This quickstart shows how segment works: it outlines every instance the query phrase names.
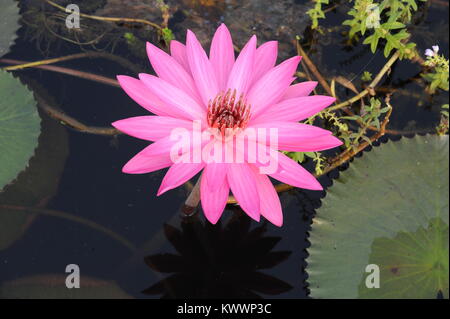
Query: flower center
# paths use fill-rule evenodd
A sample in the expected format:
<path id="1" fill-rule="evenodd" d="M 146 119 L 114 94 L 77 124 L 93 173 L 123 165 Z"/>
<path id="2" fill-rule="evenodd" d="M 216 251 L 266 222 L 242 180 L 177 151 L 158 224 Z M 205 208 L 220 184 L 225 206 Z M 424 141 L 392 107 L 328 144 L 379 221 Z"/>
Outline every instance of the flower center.
<path id="1" fill-rule="evenodd" d="M 246 127 L 250 117 L 250 106 L 242 93 L 237 101 L 236 98 L 236 90 L 227 89 L 229 90 L 225 94 L 222 92 L 217 95 L 214 100 L 210 101 L 208 106 L 207 119 L 208 125 L 212 128 L 218 129 L 222 136 L 228 135 Z"/>

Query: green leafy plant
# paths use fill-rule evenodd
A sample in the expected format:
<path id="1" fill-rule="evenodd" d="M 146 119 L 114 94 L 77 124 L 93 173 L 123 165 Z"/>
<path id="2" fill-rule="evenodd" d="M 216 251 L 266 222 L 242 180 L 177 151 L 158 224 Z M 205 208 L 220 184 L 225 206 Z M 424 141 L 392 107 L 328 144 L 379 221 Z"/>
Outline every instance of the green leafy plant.
<path id="1" fill-rule="evenodd" d="M 385 113 L 389 111 L 390 106 L 382 107 L 381 108 L 382 104 L 380 100 L 376 98 L 370 98 L 370 105 L 364 105 L 361 109 L 361 115 L 348 116 L 344 116 L 340 119 L 345 119 L 357 121 L 361 124 L 357 132 L 353 132 L 348 135 L 348 138 L 350 142 L 352 147 L 356 147 L 359 144 L 360 140 L 364 140 L 371 144 L 370 139 L 366 136 L 367 130 L 370 126 L 380 129 L 380 116 Z"/>
<path id="2" fill-rule="evenodd" d="M 326 161 L 326 158 L 322 156 L 323 155 L 319 152 L 282 152 L 294 160 L 299 163 L 301 163 L 305 162 L 308 158 L 313 160 L 315 164 L 315 172 L 317 175 L 321 175 Z"/>
<path id="3" fill-rule="evenodd" d="M 307 13 L 310 17 L 312 21 L 312 25 L 311 28 L 313 29 L 317 29 L 319 25 L 319 19 L 321 19 L 325 18 L 325 14 L 322 8 L 323 5 L 325 5 L 329 4 L 329 0 L 312 0 L 315 4 L 313 8 L 307 11 Z"/>
<path id="4" fill-rule="evenodd" d="M 368 82 L 372 81 L 372 76 L 373 76 L 371 72 L 365 71 L 364 72 L 362 76 L 361 75 L 361 80 L 364 82 Z"/>
<path id="5" fill-rule="evenodd" d="M 172 30 L 166 27 L 162 29 L 162 37 L 167 47 L 168 45 L 169 47 L 170 41 L 171 41 L 175 38 L 173 34 Z"/>
<path id="6" fill-rule="evenodd" d="M 435 93 L 437 89 L 441 89 L 447 91 L 449 90 L 449 60 L 442 55 L 438 55 L 438 47 L 436 46 L 433 48 L 437 50 L 433 51 L 428 48 L 429 53 L 428 53 L 426 61 L 424 62 L 424 66 L 428 67 L 429 71 L 420 75 L 430 84 L 427 89 L 431 94 Z"/>
<path id="7" fill-rule="evenodd" d="M 408 41 L 410 35 L 407 30 L 407 26 L 411 21 L 412 15 L 418 8 L 416 0 L 384 0 L 378 3 L 372 0 L 353 0 L 353 6 L 348 13 L 352 18 L 343 22 L 343 25 L 350 26 L 349 35 L 349 39 L 357 39 L 361 36 L 366 36 L 362 43 L 370 45 L 373 54 L 377 49 L 382 40 L 384 40 L 384 56 L 388 57 L 394 48 L 400 51 L 400 58 L 412 58 L 417 55 L 415 48 L 416 44 Z M 424 2 L 425 0 L 417 0 Z M 368 37 L 365 33 L 369 33 Z"/>

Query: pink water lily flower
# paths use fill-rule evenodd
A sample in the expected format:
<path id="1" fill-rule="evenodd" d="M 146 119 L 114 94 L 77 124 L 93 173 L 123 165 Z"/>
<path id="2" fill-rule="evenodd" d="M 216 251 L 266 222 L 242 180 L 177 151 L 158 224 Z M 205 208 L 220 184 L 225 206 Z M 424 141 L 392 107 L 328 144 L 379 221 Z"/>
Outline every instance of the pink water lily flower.
<path id="1" fill-rule="evenodd" d="M 118 76 L 119 84 L 133 100 L 155 115 L 134 117 L 114 122 L 113 126 L 125 133 L 134 137 L 154 142 L 136 155 L 123 167 L 123 172 L 131 174 L 148 173 L 169 167 L 158 192 L 158 196 L 167 191 L 183 184 L 202 171 L 200 185 L 200 199 L 205 216 L 213 224 L 218 221 L 226 205 L 230 190 L 243 210 L 253 219 L 259 221 L 261 215 L 278 227 L 283 223 L 282 209 L 278 195 L 269 177 L 296 187 L 314 190 L 322 190 L 320 183 L 303 167 L 279 151 L 313 152 L 332 148 L 343 144 L 328 131 L 298 122 L 314 115 L 334 102 L 335 98 L 319 95 L 309 96 L 316 86 L 317 82 L 304 82 L 291 85 L 295 79 L 294 75 L 301 58 L 296 56 L 276 65 L 277 53 L 277 41 L 269 41 L 257 47 L 256 36 L 251 37 L 236 59 L 229 30 L 223 23 L 215 33 L 208 56 L 192 31 L 188 31 L 186 45 L 176 41 L 170 41 L 170 55 L 147 42 L 147 53 L 156 75 L 139 74 L 139 79 L 126 76 Z M 195 123 L 199 123 L 200 131 L 215 130 L 219 133 L 200 143 L 201 150 L 212 146 L 244 155 L 246 161 L 208 160 L 174 162 L 172 152 L 175 145 L 181 143 L 170 136 L 178 128 L 192 133 Z M 256 129 L 274 129 L 277 134 L 277 144 L 270 143 L 269 138 L 258 139 L 257 144 L 267 158 L 276 159 L 276 167 L 271 173 L 262 173 L 263 162 L 249 148 L 249 144 L 237 144 L 236 140 Z M 185 152 L 192 150 L 194 143 L 187 141 Z"/>

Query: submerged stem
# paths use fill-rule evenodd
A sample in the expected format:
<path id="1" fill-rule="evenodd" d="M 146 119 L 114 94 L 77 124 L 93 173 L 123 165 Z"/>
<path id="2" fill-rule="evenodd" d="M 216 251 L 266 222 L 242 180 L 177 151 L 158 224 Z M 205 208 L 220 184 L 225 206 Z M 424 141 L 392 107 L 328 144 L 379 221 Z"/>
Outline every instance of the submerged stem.
<path id="1" fill-rule="evenodd" d="M 12 205 L 0 205 L 0 208 L 3 208 L 7 210 L 11 210 L 28 212 L 35 213 L 42 215 L 51 216 L 73 221 L 91 228 L 101 232 L 105 234 L 114 239 L 125 246 L 132 251 L 136 251 L 136 247 L 128 240 L 122 236 L 109 229 L 90 220 L 88 220 L 78 216 L 72 215 L 68 213 L 60 211 L 42 208 L 32 207 L 28 207 Z"/>
<path id="2" fill-rule="evenodd" d="M 396 51 L 394 54 L 383 67 L 376 76 L 366 89 L 360 92 L 360 93 L 344 102 L 338 104 L 328 108 L 327 111 L 333 111 L 338 110 L 350 105 L 364 97 L 374 90 L 379 83 L 383 77 L 390 69 L 395 62 L 396 62 L 400 55 L 400 51 Z"/>
<path id="3" fill-rule="evenodd" d="M 192 189 L 185 202 L 182 208 L 182 212 L 187 216 L 190 216 L 194 214 L 197 207 L 200 201 L 200 187 L 201 175 Z"/>
<path id="4" fill-rule="evenodd" d="M 66 114 L 62 111 L 54 107 L 49 104 L 39 95 L 35 94 L 36 99 L 38 102 L 38 106 L 42 109 L 52 118 L 57 120 L 63 124 L 83 133 L 86 133 L 100 135 L 113 136 L 122 134 L 121 132 L 112 127 L 103 127 L 89 126 L 82 123 Z"/>
<path id="5" fill-rule="evenodd" d="M 34 68 L 42 69 L 55 72 L 69 75 L 89 80 L 109 85 L 111 86 L 120 87 L 120 86 L 117 80 L 103 76 L 95 74 L 62 67 L 50 65 L 35 65 Z M 30 63 L 22 61 L 10 59 L 0 59 L 0 63 L 14 64 L 19 65 L 24 65 Z"/>

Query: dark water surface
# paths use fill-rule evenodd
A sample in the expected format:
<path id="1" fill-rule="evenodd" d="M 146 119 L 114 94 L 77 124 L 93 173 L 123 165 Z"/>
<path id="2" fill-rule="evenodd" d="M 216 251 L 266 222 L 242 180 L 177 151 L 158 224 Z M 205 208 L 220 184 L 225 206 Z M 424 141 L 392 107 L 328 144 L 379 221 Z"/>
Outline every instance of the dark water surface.
<path id="1" fill-rule="evenodd" d="M 45 201 L 44 208 L 71 214 L 105 227 L 131 242 L 137 249 L 132 249 L 116 238 L 87 225 L 57 217 L 40 215 L 35 217 L 21 238 L 6 250 L 0 252 L 0 283 L 35 275 L 54 274 L 64 275 L 66 264 L 80 265 L 83 286 L 83 276 L 116 282 L 127 294 L 137 298 L 182 297 L 251 297 L 307 298 L 305 265 L 307 234 L 313 214 L 325 193 L 297 189 L 281 194 L 284 216 L 284 226 L 279 228 L 265 222 L 257 223 L 252 221 L 236 207 L 229 207 L 216 227 L 205 223 L 201 213 L 189 219 L 180 217 L 180 208 L 188 193 L 184 186 L 160 196 L 155 195 L 165 171 L 142 175 L 126 175 L 121 172 L 121 166 L 148 143 L 128 136 L 109 137 L 86 134 L 63 127 L 57 130 L 59 148 L 68 150 L 67 158 L 52 159 L 64 164 L 56 193 Z M 305 16 L 307 1 L 280 1 L 275 4 L 248 0 L 237 3 L 232 1 L 212 1 L 214 6 L 188 6 L 187 2 L 168 2 L 180 7 L 170 22 L 177 39 L 183 39 L 186 27 L 209 38 L 221 19 L 229 25 L 240 47 L 253 31 L 265 41 L 271 39 L 280 40 L 281 57 L 295 55 L 291 41 L 296 34 L 303 33 L 308 22 Z M 25 82 L 34 87 L 44 88 L 62 110 L 84 123 L 96 126 L 107 126 L 115 120 L 147 114 L 121 90 L 107 85 L 43 70 L 28 70 L 15 73 Z M 350 48 L 343 45 L 345 38 L 337 31 L 312 39 L 308 30 L 304 35 L 314 42 L 310 55 L 326 77 L 342 75 L 349 79 L 354 78 L 358 88 L 363 69 L 375 74 L 386 62 L 380 51 L 373 58 L 367 46 L 360 45 Z M 402 61 L 393 68 L 391 78 L 382 86 L 391 85 L 419 94 L 423 105 L 419 106 L 416 98 L 395 94 L 392 101 L 394 108 L 390 128 L 401 130 L 432 130 L 439 120 L 439 108 L 449 96 L 437 96 L 432 100 L 421 92 L 421 87 L 409 79 L 419 73 L 420 69 L 412 63 Z M 439 43 L 442 53 L 448 56 L 448 7 L 432 6 L 411 30 L 419 48 L 424 49 Z M 108 59 L 84 59 L 62 63 L 66 67 L 114 78 L 118 74 L 137 75 L 133 72 Z M 32 61 L 47 57 L 37 49 L 36 42 L 26 37 L 28 27 L 22 27 L 15 46 L 5 58 Z M 51 45 L 47 56 L 56 57 L 80 52 L 80 47 L 60 40 Z M 137 57 L 130 55 L 124 44 L 116 48 L 115 53 L 147 67 L 140 72 L 152 72 L 145 56 Z M 322 22 L 325 26 L 340 25 L 347 7 L 328 13 L 329 19 Z M 320 180 L 325 187 L 332 185 L 329 176 Z M 343 98 L 354 93 L 338 90 Z M 111 6 L 121 1 L 104 1 Z M 165 278 L 170 278 L 166 282 L 153 286 Z M 250 7 L 255 21 L 249 19 Z M 288 26 L 279 31 L 281 22 Z M 267 16 L 265 24 L 259 18 Z"/>

